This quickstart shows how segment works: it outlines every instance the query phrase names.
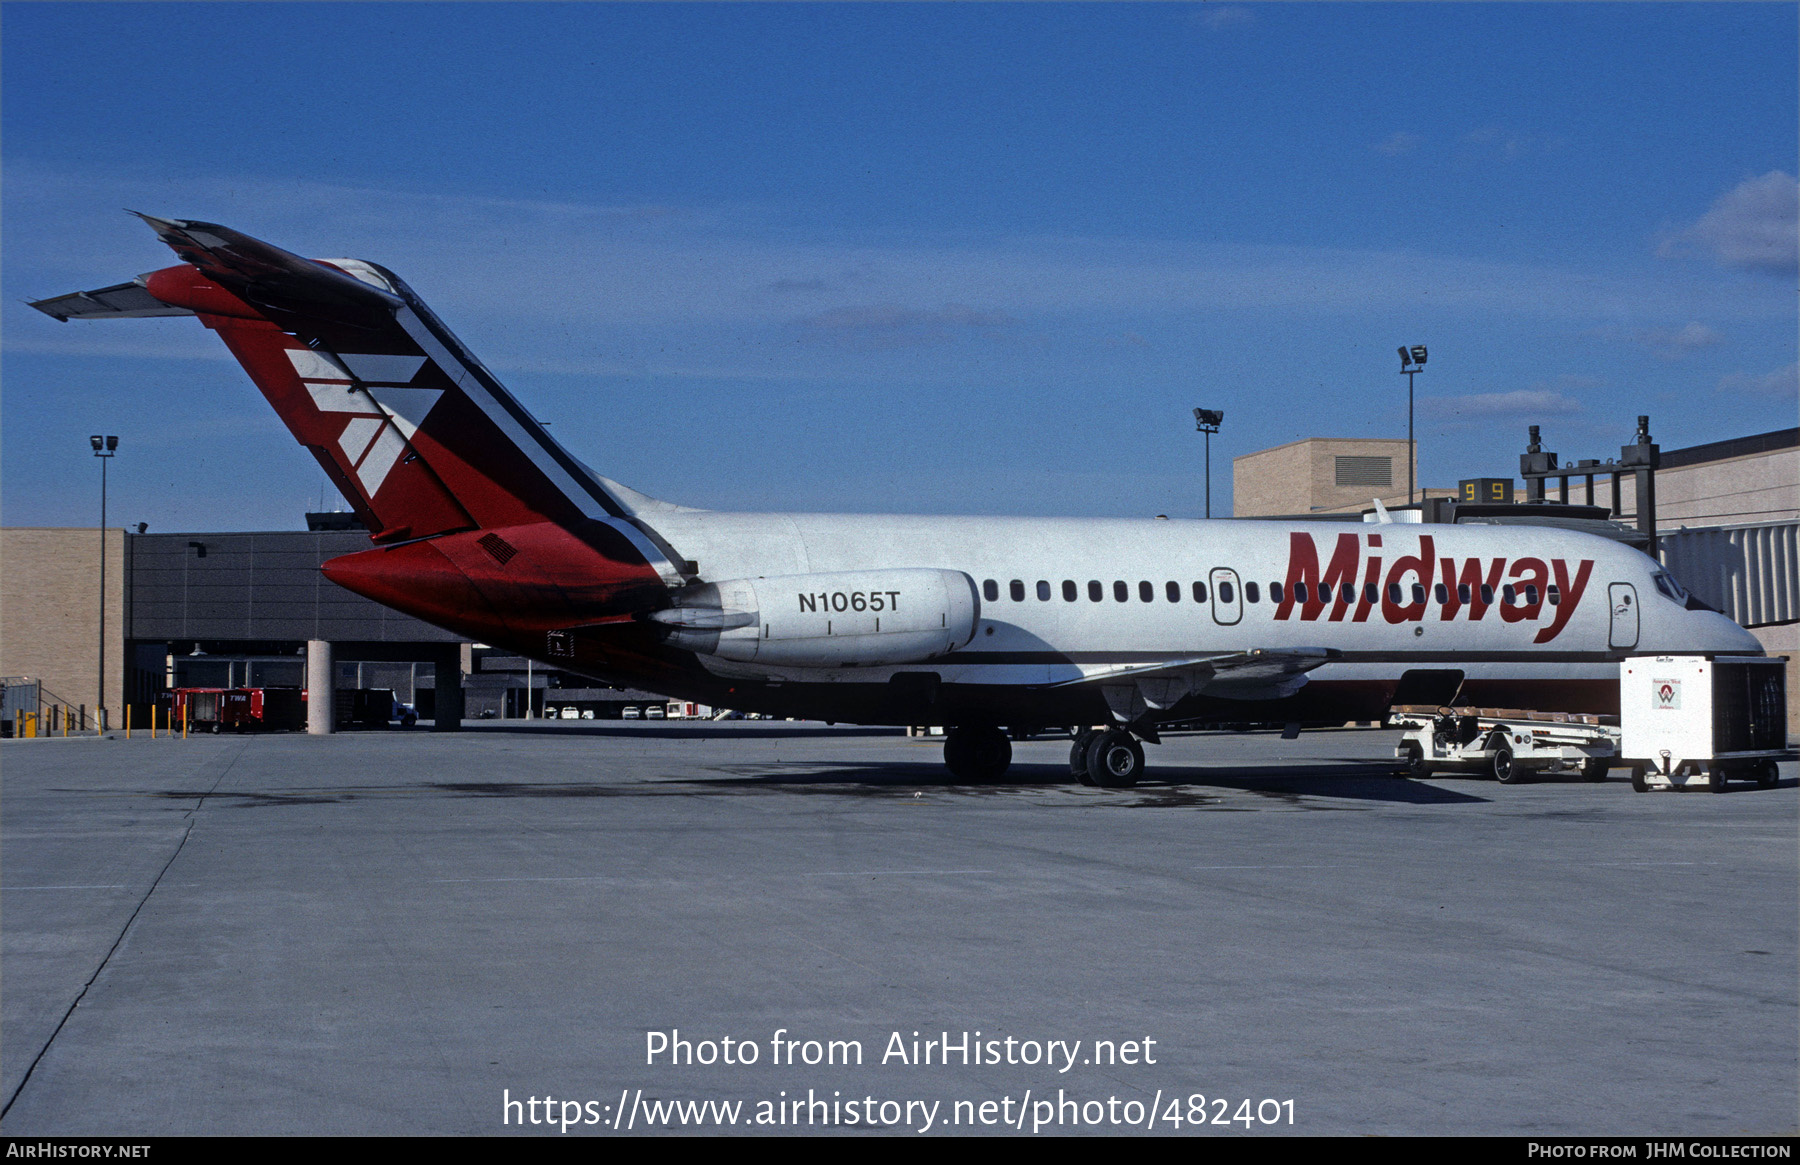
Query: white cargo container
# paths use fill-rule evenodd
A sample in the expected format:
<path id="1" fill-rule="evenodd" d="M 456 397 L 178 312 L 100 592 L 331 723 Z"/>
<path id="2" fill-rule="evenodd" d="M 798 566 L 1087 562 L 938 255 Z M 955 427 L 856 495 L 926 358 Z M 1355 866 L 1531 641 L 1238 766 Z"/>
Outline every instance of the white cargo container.
<path id="1" fill-rule="evenodd" d="M 1727 779 L 1751 779 L 1767 787 L 1777 782 L 1776 761 L 1787 756 L 1784 657 L 1679 656 L 1634 656 L 1620 663 L 1621 758 L 1632 766 L 1634 789 L 1699 787 L 1722 792 Z"/>

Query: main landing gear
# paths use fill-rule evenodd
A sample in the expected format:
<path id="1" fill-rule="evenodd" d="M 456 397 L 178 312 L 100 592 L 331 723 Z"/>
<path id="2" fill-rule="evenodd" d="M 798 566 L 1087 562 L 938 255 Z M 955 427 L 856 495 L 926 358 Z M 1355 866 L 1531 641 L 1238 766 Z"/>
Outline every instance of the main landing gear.
<path id="1" fill-rule="evenodd" d="M 1131 733 L 1119 727 L 1105 730 L 1085 729 L 1077 733 L 1070 754 L 1070 771 L 1082 784 L 1111 788 L 1132 788 L 1144 773 L 1145 761 L 1142 745 Z M 987 784 L 1001 780 L 1009 769 L 1012 758 L 1012 745 L 1005 730 L 992 726 L 967 725 L 950 728 L 945 741 L 944 759 L 954 782 L 969 784 Z"/>
<path id="2" fill-rule="evenodd" d="M 1012 745 L 1004 731 L 994 726 L 958 726 L 949 729 L 944 748 L 944 760 L 954 780 L 964 783 L 979 784 L 995 782 L 1002 778 L 1010 766 L 1012 755 Z"/>
<path id="3" fill-rule="evenodd" d="M 1071 774 L 1083 784 L 1111 788 L 1122 788 L 1134 786 L 1143 773 L 1145 761 L 1142 746 L 1129 732 L 1117 728 L 1105 730 L 1086 729 L 1076 734 L 1071 750 L 1070 761 Z"/>

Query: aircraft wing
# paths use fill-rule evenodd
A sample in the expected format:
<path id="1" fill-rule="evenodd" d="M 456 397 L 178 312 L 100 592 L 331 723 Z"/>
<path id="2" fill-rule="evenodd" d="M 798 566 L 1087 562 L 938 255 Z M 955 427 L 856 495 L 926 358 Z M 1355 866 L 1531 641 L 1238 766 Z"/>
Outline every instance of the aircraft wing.
<path id="1" fill-rule="evenodd" d="M 1056 687 L 1093 683 L 1108 683 L 1184 673 L 1209 672 L 1211 678 L 1204 684 L 1210 693 L 1214 688 L 1235 686 L 1258 687 L 1277 684 L 1330 662 L 1343 654 L 1339 650 L 1319 647 L 1260 649 L 1214 656 L 1200 656 L 1139 665 L 1127 665 L 1048 685 Z"/>
<path id="2" fill-rule="evenodd" d="M 1307 683 L 1306 673 L 1341 656 L 1340 651 L 1322 646 L 1251 650 L 1206 657 L 1181 658 L 1144 665 L 1128 665 L 1049 685 L 1055 687 L 1083 684 L 1098 684 L 1117 722 L 1132 725 L 1139 734 L 1154 740 L 1153 719 L 1191 695 L 1249 701 L 1286 699 Z"/>

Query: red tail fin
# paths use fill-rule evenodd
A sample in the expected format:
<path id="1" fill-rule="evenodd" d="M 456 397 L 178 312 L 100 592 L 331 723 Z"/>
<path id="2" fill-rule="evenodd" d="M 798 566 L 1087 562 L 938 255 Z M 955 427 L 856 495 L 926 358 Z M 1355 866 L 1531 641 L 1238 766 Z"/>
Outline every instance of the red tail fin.
<path id="1" fill-rule="evenodd" d="M 618 529 L 668 581 L 680 580 L 674 553 L 603 484 L 557 444 L 402 281 L 381 267 L 355 260 L 311 261 L 215 224 L 143 217 L 186 263 L 124 284 L 32 304 L 58 319 L 193 314 L 220 335 L 299 442 L 310 450 L 380 542 L 402 541 L 463 529 L 519 526 L 548 520 L 570 527 L 594 519 Z"/>

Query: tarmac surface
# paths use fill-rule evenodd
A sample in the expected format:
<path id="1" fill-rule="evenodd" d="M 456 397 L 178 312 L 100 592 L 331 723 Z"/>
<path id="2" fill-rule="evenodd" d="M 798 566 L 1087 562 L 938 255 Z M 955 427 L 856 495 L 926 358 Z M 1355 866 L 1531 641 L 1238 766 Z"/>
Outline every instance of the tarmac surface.
<path id="1" fill-rule="evenodd" d="M 0 812 L 0 1131 L 10 1135 L 476 1133 L 569 1136 L 661 1131 L 970 1133 L 1388 1134 L 1791 1135 L 1800 1125 L 1800 783 L 1785 763 L 1779 788 L 1633 794 L 1622 770 L 1600 785 L 1561 775 L 1510 787 L 1474 777 L 1395 778 L 1389 730 L 1181 736 L 1149 750 L 1149 782 L 1133 791 L 1084 789 L 1067 777 L 1065 739 L 1022 743 L 1004 784 L 950 786 L 937 743 L 877 730 L 776 723 L 603 723 L 306 736 L 6 741 Z"/>

